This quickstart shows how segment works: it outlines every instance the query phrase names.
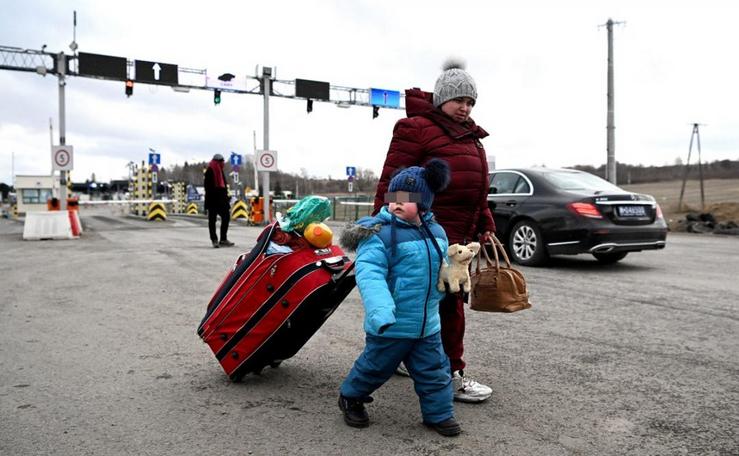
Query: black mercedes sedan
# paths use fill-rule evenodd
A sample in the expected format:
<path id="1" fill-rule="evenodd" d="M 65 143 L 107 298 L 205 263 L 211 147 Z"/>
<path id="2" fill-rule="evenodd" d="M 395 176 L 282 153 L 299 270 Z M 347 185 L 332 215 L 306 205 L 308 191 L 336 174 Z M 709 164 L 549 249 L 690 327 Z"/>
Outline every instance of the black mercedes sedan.
<path id="1" fill-rule="evenodd" d="M 567 169 L 530 168 L 526 169 L 504 169 L 491 171 L 488 203 L 494 215 L 498 237 L 507 248 L 512 260 L 523 265 L 535 266 L 545 264 L 551 255 L 591 254 L 601 263 L 614 263 L 621 260 L 631 252 L 665 248 L 667 227 L 659 206 L 652 196 L 628 192 L 590 173 Z"/>

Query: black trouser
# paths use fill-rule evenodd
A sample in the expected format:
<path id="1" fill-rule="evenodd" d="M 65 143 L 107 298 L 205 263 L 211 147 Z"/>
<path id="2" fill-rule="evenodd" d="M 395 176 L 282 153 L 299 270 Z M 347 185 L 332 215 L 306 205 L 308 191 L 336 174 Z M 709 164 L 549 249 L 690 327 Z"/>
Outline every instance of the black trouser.
<path id="1" fill-rule="evenodd" d="M 217 242 L 219 240 L 216 234 L 216 226 L 217 216 L 221 216 L 220 237 L 220 241 L 227 241 L 227 234 L 230 217 L 230 211 L 228 206 L 220 206 L 222 207 L 210 208 L 208 210 L 208 224 L 210 236 L 210 239 Z"/>

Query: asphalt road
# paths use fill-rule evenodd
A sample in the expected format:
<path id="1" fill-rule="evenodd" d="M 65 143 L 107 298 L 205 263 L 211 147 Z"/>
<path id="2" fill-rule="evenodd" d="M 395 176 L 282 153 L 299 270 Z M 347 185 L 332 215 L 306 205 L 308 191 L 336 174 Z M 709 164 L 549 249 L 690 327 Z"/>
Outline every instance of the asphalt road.
<path id="1" fill-rule="evenodd" d="M 366 455 L 389 454 L 418 455 L 624 455 L 738 455 L 739 447 L 739 237 L 670 234 L 666 250 L 633 254 L 617 265 L 601 266 L 589 257 L 561 258 L 547 268 L 522 268 L 529 282 L 534 308 L 514 315 L 468 313 L 466 344 L 467 373 L 493 387 L 493 398 L 480 405 L 456 404 L 456 412 L 465 432 L 457 438 L 444 438 L 421 426 L 418 405 L 410 379 L 395 377 L 374 394 L 375 402 L 368 407 L 373 424 L 362 431 L 345 426 L 336 404 L 339 384 L 363 346 L 362 309 L 356 289 L 295 358 L 235 385 L 226 378 L 209 349 L 194 333 L 208 300 L 237 254 L 251 246 L 260 229 L 236 225 L 230 230 L 236 248 L 212 249 L 203 219 L 172 218 L 156 223 L 88 209 L 81 214 L 86 230 L 81 239 L 72 241 L 22 241 L 20 223 L 0 219 L 0 455 L 206 455 L 247 454 Z"/>

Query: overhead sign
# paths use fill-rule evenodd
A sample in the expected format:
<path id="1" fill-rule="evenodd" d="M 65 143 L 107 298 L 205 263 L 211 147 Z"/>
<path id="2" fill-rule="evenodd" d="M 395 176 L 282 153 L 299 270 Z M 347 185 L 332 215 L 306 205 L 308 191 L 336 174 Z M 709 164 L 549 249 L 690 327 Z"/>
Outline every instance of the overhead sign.
<path id="1" fill-rule="evenodd" d="M 272 172 L 277 171 L 277 151 L 267 150 L 257 150 L 257 158 L 256 167 L 257 171 Z"/>
<path id="2" fill-rule="evenodd" d="M 78 55 L 78 75 L 97 76 L 113 79 L 127 80 L 127 59 L 124 57 L 120 57 L 80 52 Z"/>
<path id="3" fill-rule="evenodd" d="M 329 101 L 330 99 L 330 85 L 328 82 L 299 79 L 295 79 L 295 83 L 296 87 L 295 92 L 296 97 Z"/>
<path id="4" fill-rule="evenodd" d="M 370 88 L 370 104 L 376 106 L 385 107 L 396 108 L 400 107 L 400 91 L 395 91 L 383 89 Z"/>
<path id="5" fill-rule="evenodd" d="M 136 60 L 135 63 L 135 80 L 139 82 L 155 84 L 174 85 L 178 85 L 178 66 L 174 64 Z"/>
<path id="6" fill-rule="evenodd" d="M 247 79 L 242 76 L 237 78 L 235 77 L 229 80 L 224 80 L 210 75 L 206 75 L 205 86 L 209 88 L 219 89 L 226 91 L 232 90 L 236 91 L 241 90 L 247 90 Z"/>
<path id="7" fill-rule="evenodd" d="M 71 171 L 73 168 L 73 146 L 69 145 L 59 145 L 55 146 L 52 146 L 52 169 L 54 170 Z"/>

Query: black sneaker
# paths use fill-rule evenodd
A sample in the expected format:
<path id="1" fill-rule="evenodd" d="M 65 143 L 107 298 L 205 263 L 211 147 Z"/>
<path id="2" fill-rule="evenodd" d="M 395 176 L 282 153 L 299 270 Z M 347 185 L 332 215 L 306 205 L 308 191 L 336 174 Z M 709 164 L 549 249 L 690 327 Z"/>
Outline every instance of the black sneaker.
<path id="1" fill-rule="evenodd" d="M 219 242 L 217 240 L 213 240 L 212 242 L 212 246 L 215 248 L 219 248 Z"/>
<path id="2" fill-rule="evenodd" d="M 227 240 L 221 240 L 219 243 L 220 246 L 226 247 L 230 247 L 236 245 L 232 242 Z"/>
<path id="3" fill-rule="evenodd" d="M 461 427 L 457 421 L 453 417 L 439 423 L 433 423 L 423 422 L 424 425 L 435 430 L 439 434 L 446 437 L 451 437 L 459 435 L 462 431 Z"/>
<path id="4" fill-rule="evenodd" d="M 371 397 L 355 399 L 356 398 L 348 398 L 340 394 L 338 404 L 344 415 L 344 420 L 346 424 L 353 427 L 363 428 L 369 426 L 369 418 L 363 403 L 369 403 L 373 401 Z"/>

